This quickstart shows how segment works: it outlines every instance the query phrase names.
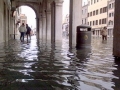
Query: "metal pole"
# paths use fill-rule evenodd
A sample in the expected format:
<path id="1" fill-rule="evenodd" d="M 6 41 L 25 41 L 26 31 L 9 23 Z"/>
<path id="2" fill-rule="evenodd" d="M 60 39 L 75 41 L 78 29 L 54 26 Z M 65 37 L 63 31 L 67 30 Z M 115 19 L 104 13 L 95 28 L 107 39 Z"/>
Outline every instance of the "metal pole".
<path id="1" fill-rule="evenodd" d="M 15 26 L 16 28 L 15 23 L 15 16 L 14 19 L 14 40 L 15 38 Z"/>

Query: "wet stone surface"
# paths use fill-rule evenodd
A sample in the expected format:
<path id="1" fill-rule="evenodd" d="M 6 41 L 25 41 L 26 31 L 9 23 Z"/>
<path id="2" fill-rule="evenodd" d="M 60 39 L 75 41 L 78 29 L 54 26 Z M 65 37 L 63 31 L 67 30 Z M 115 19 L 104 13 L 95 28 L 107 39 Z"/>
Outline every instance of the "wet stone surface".
<path id="1" fill-rule="evenodd" d="M 119 60 L 115 60 L 113 56 L 112 55 L 112 39 L 110 38 L 106 41 L 102 42 L 100 38 L 93 38 L 92 41 L 92 50 L 76 50 L 75 48 L 71 49 L 69 49 L 68 44 L 68 39 L 63 39 L 62 45 L 58 43 L 54 46 L 49 43 L 46 44 L 36 40 L 33 36 L 31 42 L 27 43 L 28 42 L 21 43 L 19 40 L 11 41 L 7 43 L 0 44 L 0 90 L 120 90 L 120 84 L 119 86 L 120 80 L 119 81 L 120 75 L 120 62 Z"/>

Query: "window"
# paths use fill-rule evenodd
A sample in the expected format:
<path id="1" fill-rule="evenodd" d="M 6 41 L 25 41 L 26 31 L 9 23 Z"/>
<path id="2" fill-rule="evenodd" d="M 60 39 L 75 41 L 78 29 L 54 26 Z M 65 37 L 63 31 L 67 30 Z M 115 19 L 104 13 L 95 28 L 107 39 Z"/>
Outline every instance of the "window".
<path id="1" fill-rule="evenodd" d="M 91 27 L 92 23 L 90 20 L 90 25 Z"/>
<path id="2" fill-rule="evenodd" d="M 98 20 L 96 20 L 96 25 L 98 25 Z"/>
<path id="3" fill-rule="evenodd" d="M 106 18 L 103 18 L 102 20 L 102 24 L 106 24 Z"/>
<path id="4" fill-rule="evenodd" d="M 89 14 L 88 12 L 88 16 L 89 18 Z"/>
<path id="5" fill-rule="evenodd" d="M 86 18 L 85 20 L 85 25 L 86 23 Z"/>
<path id="6" fill-rule="evenodd" d="M 100 15 L 102 12 L 102 8 L 100 8 Z"/>
<path id="7" fill-rule="evenodd" d="M 113 21 L 112 20 L 111 25 L 113 25 Z"/>
<path id="8" fill-rule="evenodd" d="M 96 10 L 96 15 L 98 15 L 98 10 Z"/>
<path id="9" fill-rule="evenodd" d="M 107 12 L 107 7 L 103 7 L 103 13 Z"/>
<path id="10" fill-rule="evenodd" d="M 93 17 L 95 15 L 95 11 L 93 11 Z"/>
<path id="11" fill-rule="evenodd" d="M 93 2 L 93 1 L 94 0 L 91 0 L 91 6 Z"/>
<path id="12" fill-rule="evenodd" d="M 109 9 L 111 9 L 111 4 L 109 4 Z"/>
<path id="13" fill-rule="evenodd" d="M 112 8 L 114 8 L 114 3 L 112 3 Z"/>
<path id="14" fill-rule="evenodd" d="M 113 9 L 115 7 L 115 3 L 113 3 Z"/>
<path id="15" fill-rule="evenodd" d="M 67 23 L 68 21 L 70 19 L 67 19 Z"/>
<path id="16" fill-rule="evenodd" d="M 110 20 L 108 24 L 109 24 L 110 26 L 111 22 Z"/>
<path id="17" fill-rule="evenodd" d="M 102 24 L 104 24 L 104 19 L 102 19 Z"/>
<path id="18" fill-rule="evenodd" d="M 101 18 L 99 21 L 99 25 L 101 25 Z"/>
<path id="19" fill-rule="evenodd" d="M 110 20 L 108 24 L 111 25 L 113 25 L 113 21 Z"/>
<path id="20" fill-rule="evenodd" d="M 94 3 L 96 3 L 96 0 L 94 0 Z"/>
<path id="21" fill-rule="evenodd" d="M 83 11 L 82 9 L 82 13 L 83 15 Z"/>
<path id="22" fill-rule="evenodd" d="M 112 17 L 114 17 L 114 12 L 112 12 Z"/>
<path id="23" fill-rule="evenodd" d="M 93 27 L 95 23 L 94 22 L 93 20 Z"/>
<path id="24" fill-rule="evenodd" d="M 92 16 L 92 12 L 90 12 L 90 16 Z"/>
<path id="25" fill-rule="evenodd" d="M 22 23 L 25 23 L 25 20 L 22 20 Z"/>
<path id="26" fill-rule="evenodd" d="M 105 17 L 104 19 L 104 24 L 106 24 L 107 23 L 107 19 Z"/>
<path id="27" fill-rule="evenodd" d="M 109 17 L 111 17 L 111 13 L 109 13 Z"/>
<path id="28" fill-rule="evenodd" d="M 106 5 L 105 10 L 106 13 L 108 9 Z"/>

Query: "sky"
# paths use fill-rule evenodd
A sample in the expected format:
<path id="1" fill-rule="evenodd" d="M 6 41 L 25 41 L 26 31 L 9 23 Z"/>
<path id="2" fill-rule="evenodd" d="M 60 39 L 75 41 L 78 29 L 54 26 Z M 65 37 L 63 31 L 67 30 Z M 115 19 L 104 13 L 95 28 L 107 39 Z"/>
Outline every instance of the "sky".
<path id="1" fill-rule="evenodd" d="M 36 19 L 36 15 L 33 9 L 27 6 L 21 6 L 22 12 L 21 13 L 26 15 L 27 17 L 27 22 L 30 27 L 32 26 L 32 28 L 36 28 L 36 22 L 35 17 Z"/>
<path id="2" fill-rule="evenodd" d="M 82 3 L 84 6 L 84 3 L 87 4 L 88 0 L 83 0 Z"/>
<path id="3" fill-rule="evenodd" d="M 36 27 L 36 19 L 35 21 L 36 15 L 33 9 L 27 6 L 23 6 L 21 7 L 22 9 L 22 14 L 25 14 L 27 17 L 27 22 L 30 27 L 31 25 L 33 29 L 34 28 Z M 64 18 L 68 13 L 69 15 L 69 1 L 71 0 L 64 0 L 63 5 L 63 20 Z M 86 4 L 88 0 L 83 0 L 82 3 L 83 5 L 85 1 Z"/>
<path id="4" fill-rule="evenodd" d="M 63 19 L 68 13 L 69 15 L 69 0 L 64 0 L 63 5 Z"/>

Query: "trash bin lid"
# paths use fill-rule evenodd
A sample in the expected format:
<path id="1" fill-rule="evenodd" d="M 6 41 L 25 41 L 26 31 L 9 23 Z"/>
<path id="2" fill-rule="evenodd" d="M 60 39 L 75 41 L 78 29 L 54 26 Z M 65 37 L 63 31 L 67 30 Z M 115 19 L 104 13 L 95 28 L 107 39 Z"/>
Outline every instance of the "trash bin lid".
<path id="1" fill-rule="evenodd" d="M 87 25 L 81 25 L 77 26 L 77 28 L 91 28 L 91 26 Z"/>

